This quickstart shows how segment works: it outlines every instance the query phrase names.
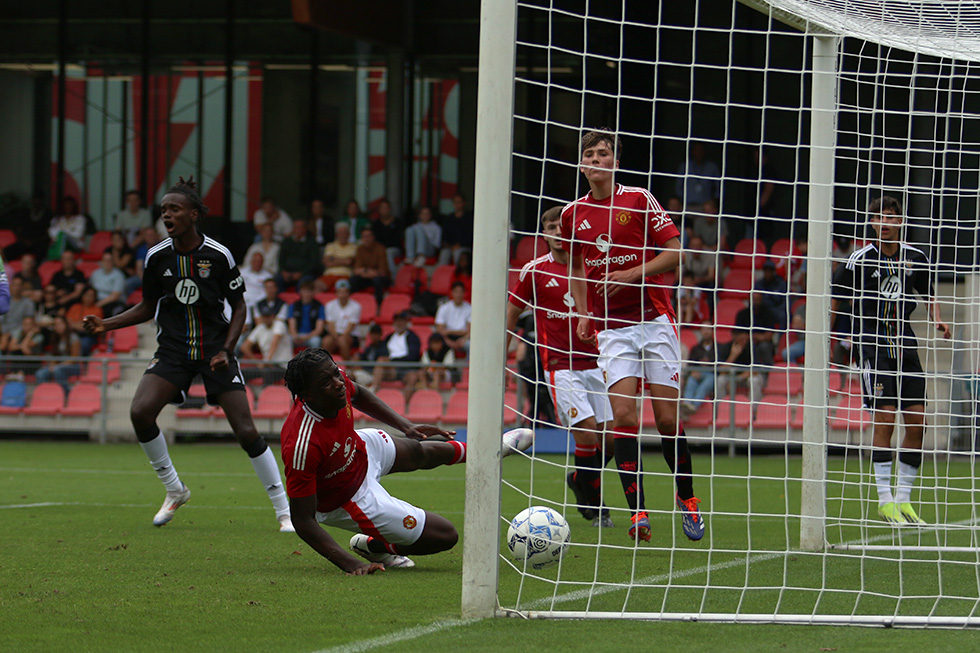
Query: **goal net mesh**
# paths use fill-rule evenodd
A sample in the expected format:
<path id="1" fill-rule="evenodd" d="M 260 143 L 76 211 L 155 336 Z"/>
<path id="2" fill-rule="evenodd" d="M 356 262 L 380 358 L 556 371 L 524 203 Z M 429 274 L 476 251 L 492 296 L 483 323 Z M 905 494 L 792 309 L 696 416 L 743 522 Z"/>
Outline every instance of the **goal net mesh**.
<path id="1" fill-rule="evenodd" d="M 629 539 L 630 516 L 614 460 L 601 470 L 602 499 L 615 526 L 598 527 L 582 516 L 566 478 L 575 468 L 575 446 L 556 406 L 555 384 L 542 359 L 562 353 L 544 338 L 543 311 L 573 313 L 573 306 L 538 303 L 538 287 L 513 331 L 506 372 L 505 426 L 530 425 L 538 435 L 532 451 L 503 460 L 498 601 L 501 612 L 525 615 L 929 625 L 968 625 L 980 606 L 974 447 L 978 434 L 980 286 L 976 276 L 980 153 L 980 14 L 974 3 L 817 1 L 660 3 L 523 0 L 518 2 L 509 288 L 519 282 L 528 262 L 549 253 L 540 215 L 588 194 L 578 143 L 584 133 L 605 125 L 623 140 L 615 183 L 649 190 L 679 228 L 684 252 L 681 269 L 660 279 L 675 304 L 682 362 L 678 411 L 692 449 L 694 487 L 707 529 L 702 541 L 690 541 L 682 530 L 673 475 L 665 463 L 650 398 L 638 401 L 643 478 L 653 538 L 647 543 Z M 831 296 L 831 287 L 807 284 L 807 270 L 826 265 L 828 279 L 854 252 L 875 241 L 867 206 L 882 194 L 896 198 L 903 208 L 902 240 L 929 258 L 927 276 L 953 337 L 943 340 L 922 296 L 907 323 L 916 334 L 926 387 L 924 454 L 909 501 L 926 525 L 893 525 L 882 520 L 871 458 L 873 414 L 862 406 L 861 367 L 848 325 L 832 316 L 807 324 L 806 302 Z M 813 41 L 830 37 L 837 49 L 833 188 L 810 185 Z M 557 566 L 536 570 L 510 556 L 505 537 L 510 518 L 533 504 L 562 512 L 571 527 L 571 545 Z M 802 505 L 804 378 L 820 380 L 826 501 L 817 509 Z M 810 193 L 831 193 L 832 225 L 830 257 L 816 255 L 809 211 Z M 821 518 L 826 546 L 803 550 L 799 525 L 807 516 Z M 826 346 L 829 363 L 815 375 L 806 367 L 806 350 Z M 890 442 L 895 469 L 906 429 L 900 419 Z M 750 332 L 747 358 L 731 352 L 742 331 Z M 574 339 L 575 320 L 565 320 L 567 336 Z M 719 362 L 697 365 L 694 352 Z"/>

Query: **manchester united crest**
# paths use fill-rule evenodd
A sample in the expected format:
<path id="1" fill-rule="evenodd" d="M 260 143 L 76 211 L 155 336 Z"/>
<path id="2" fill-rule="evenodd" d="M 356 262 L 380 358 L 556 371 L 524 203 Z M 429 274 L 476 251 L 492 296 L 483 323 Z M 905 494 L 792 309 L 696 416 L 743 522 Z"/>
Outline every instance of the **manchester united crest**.
<path id="1" fill-rule="evenodd" d="M 415 528 L 417 524 L 417 521 L 415 517 L 409 515 L 409 516 L 404 517 L 403 522 L 403 527 L 408 530 L 411 530 Z"/>
<path id="2" fill-rule="evenodd" d="M 627 211 L 621 211 L 616 214 L 615 218 L 618 224 L 624 225 L 628 224 L 633 215 Z"/>
<path id="3" fill-rule="evenodd" d="M 578 412 L 577 408 L 573 407 L 571 408 L 570 409 L 570 417 L 574 419 L 575 418 L 577 417 L 578 413 Z"/>
<path id="4" fill-rule="evenodd" d="M 197 262 L 198 272 L 200 277 L 205 279 L 210 277 L 212 263 L 208 260 L 200 260 Z"/>

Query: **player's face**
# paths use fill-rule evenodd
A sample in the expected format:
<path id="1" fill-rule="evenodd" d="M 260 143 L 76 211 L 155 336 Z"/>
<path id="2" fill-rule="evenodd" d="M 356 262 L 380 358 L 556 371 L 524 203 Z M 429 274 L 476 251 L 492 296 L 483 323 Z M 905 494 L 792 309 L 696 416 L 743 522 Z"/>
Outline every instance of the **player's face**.
<path id="1" fill-rule="evenodd" d="M 560 233 L 560 220 L 546 220 L 543 225 L 542 230 L 545 240 L 552 252 L 556 253 L 562 251 L 561 243 L 559 239 Z"/>
<path id="2" fill-rule="evenodd" d="M 878 235 L 879 240 L 885 242 L 894 242 L 900 240 L 901 230 L 903 221 L 902 216 L 898 216 L 893 210 L 889 209 L 872 216 L 871 220 L 872 226 Z"/>
<path id="3" fill-rule="evenodd" d="M 611 144 L 605 141 L 601 141 L 595 145 L 584 150 L 582 154 L 580 169 L 590 183 L 600 183 L 611 179 L 613 170 L 617 167 L 618 163 L 615 159 Z"/>
<path id="4" fill-rule="evenodd" d="M 304 399 L 314 411 L 323 414 L 332 414 L 344 407 L 347 403 L 346 388 L 342 372 L 333 360 L 327 359 L 321 363 L 314 378 L 312 386 L 306 393 Z"/>
<path id="5" fill-rule="evenodd" d="M 161 218 L 169 236 L 176 238 L 193 229 L 198 216 L 198 211 L 191 208 L 190 204 L 184 196 L 178 193 L 167 193 L 161 201 Z"/>

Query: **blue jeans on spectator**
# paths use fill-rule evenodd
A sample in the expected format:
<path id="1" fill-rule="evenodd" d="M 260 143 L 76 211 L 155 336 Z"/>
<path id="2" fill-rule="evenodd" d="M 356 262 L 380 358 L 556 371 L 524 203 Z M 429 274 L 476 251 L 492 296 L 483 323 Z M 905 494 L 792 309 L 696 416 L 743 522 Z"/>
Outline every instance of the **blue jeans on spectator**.
<path id="1" fill-rule="evenodd" d="M 805 355 L 805 340 L 802 338 L 791 344 L 782 352 L 784 360 L 788 363 L 796 363 L 799 358 Z"/>
<path id="2" fill-rule="evenodd" d="M 69 378 L 81 375 L 81 365 L 73 363 L 67 363 L 63 364 L 57 364 L 52 367 L 41 367 L 36 373 L 35 378 L 38 383 L 48 382 L 53 380 L 61 385 L 67 394 L 70 390 Z"/>
<path id="3" fill-rule="evenodd" d="M 689 375 L 684 387 L 683 400 L 692 404 L 695 409 L 699 408 L 708 395 L 714 391 L 714 382 L 715 376 L 714 372 L 702 370 L 696 370 L 700 375 L 696 378 L 693 373 Z"/>

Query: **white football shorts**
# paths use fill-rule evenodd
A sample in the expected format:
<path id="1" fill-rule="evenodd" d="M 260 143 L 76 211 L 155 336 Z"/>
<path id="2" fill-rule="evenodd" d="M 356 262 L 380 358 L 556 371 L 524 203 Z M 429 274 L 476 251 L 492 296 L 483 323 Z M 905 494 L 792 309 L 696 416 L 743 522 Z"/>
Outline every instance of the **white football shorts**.
<path id="1" fill-rule="evenodd" d="M 550 390 L 562 424 L 572 427 L 590 417 L 594 417 L 597 425 L 611 421 L 613 416 L 602 372 L 597 368 L 583 370 L 558 370 L 550 372 L 549 377 Z"/>
<path id="2" fill-rule="evenodd" d="M 358 429 L 358 433 L 365 443 L 368 459 L 368 468 L 362 485 L 347 504 L 330 512 L 316 512 L 317 521 L 326 525 L 381 538 L 392 544 L 410 545 L 418 541 L 425 524 L 425 511 L 391 495 L 380 483 L 380 478 L 391 471 L 395 458 L 395 447 L 392 435 L 377 429 Z"/>
<path id="3" fill-rule="evenodd" d="M 679 338 L 675 325 L 667 315 L 662 315 L 650 322 L 614 329 L 603 330 L 597 334 L 597 342 L 600 353 L 598 364 L 604 375 L 607 388 L 625 378 L 633 377 L 645 380 L 648 384 L 665 386 L 678 389 L 680 385 L 681 358 Z"/>

